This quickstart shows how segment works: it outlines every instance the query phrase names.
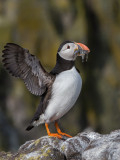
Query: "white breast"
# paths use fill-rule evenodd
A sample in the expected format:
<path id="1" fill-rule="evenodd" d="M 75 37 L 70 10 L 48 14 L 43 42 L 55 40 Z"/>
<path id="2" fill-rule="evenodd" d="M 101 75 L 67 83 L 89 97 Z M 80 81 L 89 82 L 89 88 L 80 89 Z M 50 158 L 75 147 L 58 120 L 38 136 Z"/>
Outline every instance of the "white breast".
<path id="1" fill-rule="evenodd" d="M 48 123 L 52 121 L 56 120 L 60 118 L 67 112 L 68 112 L 75 103 L 80 93 L 82 84 L 82 80 L 80 75 L 75 68 L 74 66 L 71 70 L 68 70 L 60 73 L 56 78 L 53 84 L 52 91 L 52 95 L 48 105 L 44 114 L 44 118 L 46 123 Z"/>

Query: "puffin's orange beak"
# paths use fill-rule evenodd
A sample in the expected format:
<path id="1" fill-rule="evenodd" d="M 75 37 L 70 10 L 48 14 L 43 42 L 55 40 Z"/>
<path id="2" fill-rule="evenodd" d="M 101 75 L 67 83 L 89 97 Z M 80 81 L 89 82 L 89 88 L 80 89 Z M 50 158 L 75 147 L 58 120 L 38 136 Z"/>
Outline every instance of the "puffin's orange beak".
<path id="1" fill-rule="evenodd" d="M 89 51 L 90 53 L 90 49 L 85 45 L 81 43 L 75 43 L 77 46 L 74 52 L 75 55 L 80 56 L 82 57 L 82 61 L 84 61 L 85 58 L 87 62 L 88 56 Z"/>
<path id="2" fill-rule="evenodd" d="M 79 46 L 80 46 L 82 50 L 88 52 L 89 54 L 90 50 L 86 45 L 85 45 L 81 43 L 77 43 L 78 45 Z"/>

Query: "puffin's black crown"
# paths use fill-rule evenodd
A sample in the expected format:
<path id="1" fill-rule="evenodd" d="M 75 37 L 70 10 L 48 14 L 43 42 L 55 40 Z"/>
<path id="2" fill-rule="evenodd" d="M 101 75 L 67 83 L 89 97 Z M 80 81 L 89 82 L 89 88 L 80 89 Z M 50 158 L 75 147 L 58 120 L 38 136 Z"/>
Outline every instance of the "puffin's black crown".
<path id="1" fill-rule="evenodd" d="M 63 42 L 62 42 L 59 47 L 58 50 L 59 53 L 60 51 L 65 44 L 68 43 L 75 43 L 73 41 L 67 40 Z"/>

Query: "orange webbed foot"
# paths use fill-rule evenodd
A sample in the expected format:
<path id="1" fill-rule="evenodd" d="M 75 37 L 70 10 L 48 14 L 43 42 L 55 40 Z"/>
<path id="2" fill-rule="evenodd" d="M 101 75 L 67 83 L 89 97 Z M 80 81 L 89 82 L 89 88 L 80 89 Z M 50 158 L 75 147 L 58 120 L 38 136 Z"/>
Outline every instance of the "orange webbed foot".
<path id="1" fill-rule="evenodd" d="M 69 135 L 60 131 L 59 133 L 58 131 L 59 134 L 67 137 L 71 138 L 73 137 Z"/>
<path id="2" fill-rule="evenodd" d="M 58 134 L 71 138 L 73 137 L 67 134 L 62 132 L 59 127 L 57 122 L 55 122 L 55 126 L 57 130 Z"/>
<path id="3" fill-rule="evenodd" d="M 47 129 L 48 136 L 56 137 L 60 139 L 62 139 L 62 136 L 57 133 L 51 133 L 48 127 L 48 125 L 49 124 L 45 123 L 46 131 Z"/>
<path id="4" fill-rule="evenodd" d="M 62 136 L 56 133 L 49 133 L 51 134 L 47 134 L 49 135 L 47 136 L 56 137 L 60 139 L 62 139 Z"/>

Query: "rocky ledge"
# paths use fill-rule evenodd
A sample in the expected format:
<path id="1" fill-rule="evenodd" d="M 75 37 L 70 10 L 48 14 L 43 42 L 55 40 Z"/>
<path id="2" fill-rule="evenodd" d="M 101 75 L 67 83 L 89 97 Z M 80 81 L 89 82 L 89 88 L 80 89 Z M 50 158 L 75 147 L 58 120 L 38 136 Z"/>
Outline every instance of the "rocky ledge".
<path id="1" fill-rule="evenodd" d="M 116 131 L 109 133 L 111 134 L 102 135 L 91 131 L 87 131 L 80 133 L 76 136 L 72 138 L 69 138 L 65 140 L 61 140 L 57 138 L 45 136 L 40 138 L 36 140 L 27 141 L 26 143 L 21 146 L 16 154 L 8 153 L 4 152 L 0 152 L 0 160 L 120 160 L 120 130 L 116 130 Z"/>

